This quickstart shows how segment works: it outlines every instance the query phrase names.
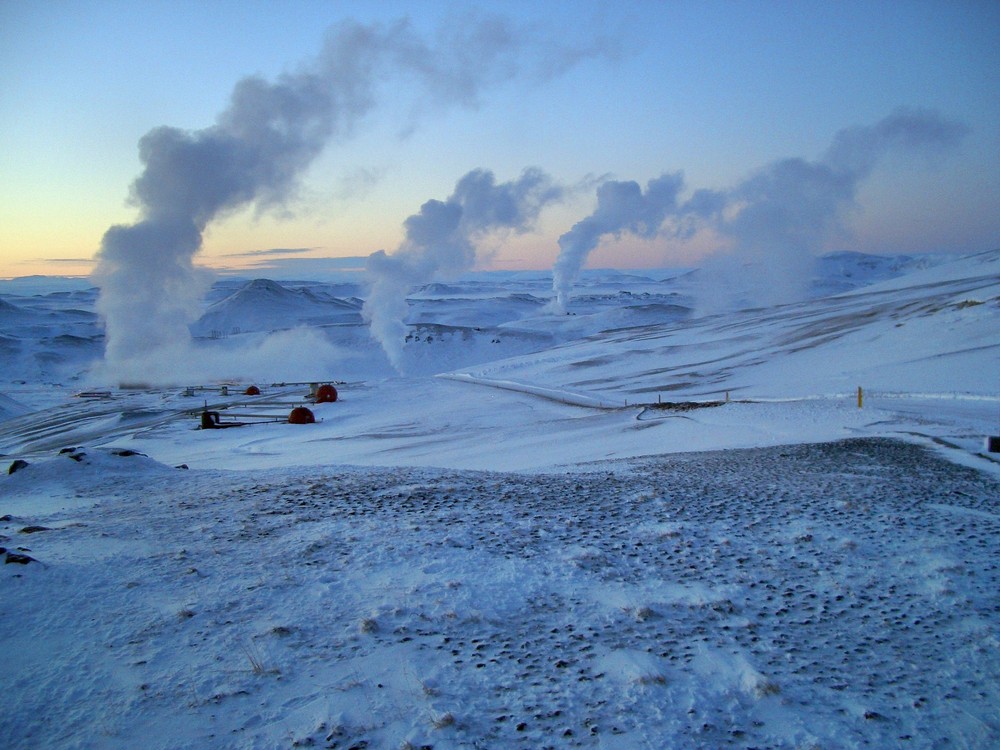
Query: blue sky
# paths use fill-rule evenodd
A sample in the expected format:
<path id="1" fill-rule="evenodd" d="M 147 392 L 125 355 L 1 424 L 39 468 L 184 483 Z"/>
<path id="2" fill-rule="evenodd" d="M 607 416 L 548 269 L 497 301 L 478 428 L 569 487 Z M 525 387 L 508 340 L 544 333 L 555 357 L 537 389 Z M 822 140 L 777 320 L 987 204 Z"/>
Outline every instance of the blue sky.
<path id="1" fill-rule="evenodd" d="M 559 251 L 557 239 L 594 208 L 596 185 L 604 179 L 647 181 L 667 172 L 683 171 L 686 189 L 726 190 L 777 159 L 819 159 L 840 129 L 873 125 L 900 106 L 931 109 L 969 129 L 959 145 L 931 158 L 890 155 L 861 183 L 852 208 L 816 251 L 845 248 L 874 252 L 980 251 L 1000 247 L 1000 3 L 992 2 L 497 2 L 476 7 L 469 3 L 326 2 L 99 2 L 4 0 L 0 13 L 0 277 L 36 273 L 83 273 L 110 225 L 135 223 L 139 210 L 128 202 L 129 186 L 143 170 L 137 143 L 149 130 L 165 125 L 194 132 L 213 126 L 239 80 L 253 74 L 271 81 L 316 59 L 329 26 L 350 18 L 364 24 L 408 18 L 415 34 L 433 43 L 471 15 L 503 15 L 517 36 L 510 63 L 518 72 L 497 78 L 471 101 L 433 100 L 405 76 L 385 75 L 372 106 L 348 133 L 338 135 L 298 174 L 297 189 L 276 206 L 245 205 L 215 217 L 205 229 L 199 261 L 214 266 L 238 265 L 266 249 L 307 250 L 282 256 L 355 256 L 396 249 L 404 237 L 403 222 L 429 199 L 444 200 L 470 169 L 491 169 L 499 180 L 513 180 L 527 167 L 538 167 L 566 188 L 565 198 L 543 210 L 532 233 L 485 240 L 481 261 L 502 268 L 548 268 Z M 605 241 L 588 262 L 598 266 L 657 266 L 690 261 L 713 251 L 713 236 L 684 241 L 663 237 Z M 557 72 L 539 72 L 545 61 L 576 49 L 592 52 Z M 474 66 L 477 50 L 464 51 Z"/>

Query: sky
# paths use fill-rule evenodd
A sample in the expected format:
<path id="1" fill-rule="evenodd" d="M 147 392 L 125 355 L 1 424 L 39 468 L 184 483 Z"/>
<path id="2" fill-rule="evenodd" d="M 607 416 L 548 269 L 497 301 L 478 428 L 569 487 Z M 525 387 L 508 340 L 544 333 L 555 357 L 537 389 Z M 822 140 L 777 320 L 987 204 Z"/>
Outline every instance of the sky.
<path id="1" fill-rule="evenodd" d="M 407 220 L 431 200 L 445 201 L 468 172 L 487 169 L 504 185 L 536 169 L 561 188 L 559 199 L 545 203 L 529 227 L 476 238 L 479 268 L 551 269 L 563 235 L 596 208 L 598 187 L 609 180 L 647 184 L 665 174 L 683 173 L 682 199 L 697 190 L 730 191 L 781 159 L 820 160 L 843 129 L 873 126 L 901 107 L 929 110 L 963 127 L 964 137 L 953 147 L 931 155 L 889 154 L 865 175 L 837 223 L 810 252 L 846 249 L 877 253 L 974 252 L 1000 247 L 1000 7 L 996 2 L 495 2 L 491 3 L 253 2 L 3 0 L 0 10 L 0 275 L 88 274 L 108 228 L 139 222 L 144 207 L 130 198 L 130 188 L 144 170 L 139 145 L 144 136 L 164 126 L 192 134 L 208 132 L 229 109 L 234 87 L 250 75 L 271 83 L 315 66 L 332 31 L 352 21 L 366 28 L 403 28 L 428 51 L 446 50 L 452 67 L 446 85 L 426 74 L 436 58 L 386 62 L 350 117 L 297 163 L 279 189 L 228 203 L 205 220 L 196 262 L 216 268 L 316 262 L 317 258 L 364 258 L 380 250 L 390 254 L 407 240 Z M 689 264 L 712 254 L 721 240 L 708 231 L 692 236 L 626 233 L 605 237 L 586 261 L 592 267 L 652 267 Z M 463 32 L 476 25 L 503 33 L 471 38 Z"/>

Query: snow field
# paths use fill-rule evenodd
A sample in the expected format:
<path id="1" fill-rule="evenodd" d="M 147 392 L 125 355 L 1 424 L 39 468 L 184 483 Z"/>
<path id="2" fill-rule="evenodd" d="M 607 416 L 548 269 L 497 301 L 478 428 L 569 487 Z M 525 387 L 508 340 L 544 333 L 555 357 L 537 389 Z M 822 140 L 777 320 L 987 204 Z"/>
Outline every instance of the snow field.
<path id="1" fill-rule="evenodd" d="M 85 449 L 33 463 L 0 483 L 3 545 L 36 558 L 31 565 L 4 565 L 6 692 L 12 699 L 0 722 L 9 747 L 326 747 L 337 748 L 606 747 L 988 747 L 1000 741 L 1000 596 L 994 540 L 1000 529 L 1000 484 L 990 476 L 943 461 L 917 445 L 866 438 L 825 444 L 673 455 L 599 463 L 582 473 L 517 474 L 409 468 L 308 467 L 236 472 L 171 469 L 147 458 Z"/>
<path id="2" fill-rule="evenodd" d="M 143 368 L 171 386 L 127 390 L 89 369 L 104 347 L 92 289 L 28 295 L 17 281 L 0 284 L 0 453 L 31 465 L 0 479 L 0 544 L 15 560 L 0 568 L 5 695 L 0 734 L 11 748 L 666 748 L 974 748 L 1000 746 L 997 565 L 1000 463 L 983 452 L 983 436 L 997 433 L 996 359 L 1000 313 L 1000 254 L 996 251 L 930 265 L 847 254 L 825 259 L 817 290 L 848 292 L 778 307 L 697 316 L 697 274 L 677 278 L 586 271 L 564 317 L 542 310 L 551 280 L 535 275 L 492 273 L 411 294 L 401 378 L 358 317 L 359 285 L 227 281 L 216 286 L 190 345 Z M 326 379 L 344 383 L 338 403 L 315 405 L 316 425 L 264 423 L 233 430 L 196 430 L 204 402 L 233 418 L 263 411 L 282 417 L 307 389 L 266 384 Z M 718 408 L 663 410 L 655 401 L 720 401 L 728 391 L 734 400 Z M 237 394 L 250 381 L 265 386 L 258 401 Z M 72 398 L 80 390 L 108 392 L 107 398 Z M 219 378 L 231 378 L 232 396 L 221 396 Z"/>

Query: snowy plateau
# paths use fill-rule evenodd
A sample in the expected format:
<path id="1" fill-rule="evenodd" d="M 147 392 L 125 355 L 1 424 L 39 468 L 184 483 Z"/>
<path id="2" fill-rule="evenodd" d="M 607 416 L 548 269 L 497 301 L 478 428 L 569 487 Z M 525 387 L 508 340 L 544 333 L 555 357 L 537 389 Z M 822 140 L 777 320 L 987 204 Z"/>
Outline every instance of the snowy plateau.
<path id="1" fill-rule="evenodd" d="M 1000 461 L 984 442 L 1000 428 L 1000 250 L 968 256 L 876 257 L 847 252 L 823 257 L 806 301 L 725 312 L 703 305 L 699 271 L 585 271 L 563 315 L 551 313 L 552 276 L 539 272 L 483 272 L 411 291 L 399 374 L 369 332 L 362 314 L 366 288 L 360 276 L 300 281 L 221 277 L 210 290 L 183 356 L 150 368 L 150 384 L 126 386 L 97 377 L 105 343 L 95 289 L 81 279 L 25 278 L 0 281 L 0 514 L 3 706 L 0 733 L 5 748 L 889 748 L 1000 748 Z M 310 383 L 335 383 L 338 400 L 312 404 Z M 314 424 L 288 424 L 289 409 L 304 404 L 315 413 Z M 201 430 L 205 409 L 243 427 Z"/>

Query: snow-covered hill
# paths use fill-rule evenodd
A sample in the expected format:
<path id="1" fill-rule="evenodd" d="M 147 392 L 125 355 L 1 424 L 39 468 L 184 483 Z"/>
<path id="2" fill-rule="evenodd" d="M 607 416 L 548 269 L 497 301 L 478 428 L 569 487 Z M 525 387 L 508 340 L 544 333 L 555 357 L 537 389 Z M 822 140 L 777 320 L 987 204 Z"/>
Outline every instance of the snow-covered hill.
<path id="1" fill-rule="evenodd" d="M 550 312 L 551 280 L 536 272 L 481 274 L 412 292 L 400 376 L 361 320 L 360 285 L 222 280 L 215 288 L 182 355 L 245 373 L 225 382 L 204 378 L 182 357 L 155 362 L 168 385 L 134 389 L 86 378 L 103 340 L 91 290 L 0 287 L 0 453 L 11 472 L 0 475 L 0 595 L 6 710 L 0 713 L 0 734 L 10 748 L 329 748 L 1000 747 L 1000 576 L 1000 464 L 982 440 L 1000 432 L 1000 251 L 964 257 L 876 259 L 849 254 L 823 259 L 808 302 L 701 315 L 697 273 L 587 271 L 562 316 Z M 308 397 L 312 380 L 337 381 L 338 401 L 314 404 Z M 239 427 L 199 430 L 206 408 Z M 288 424 L 289 411 L 306 404 L 316 423 Z M 265 363 L 278 379 L 256 379 Z"/>
<path id="2" fill-rule="evenodd" d="M 0 295 L 0 394 L 8 387 L 4 383 L 21 381 L 41 383 L 74 381 L 103 353 L 103 334 L 98 317 L 94 311 L 95 290 L 89 289 L 25 295 Z M 34 278 L 32 285 L 25 288 L 34 290 L 39 281 Z"/>
<path id="3" fill-rule="evenodd" d="M 842 251 L 827 254 L 817 259 L 817 267 L 810 289 L 812 296 L 819 297 L 840 293 L 904 275 L 909 272 L 932 267 L 955 259 L 944 254 L 913 256 L 906 255 L 882 256 L 849 251 Z"/>
<path id="4" fill-rule="evenodd" d="M 848 392 L 860 385 L 880 392 L 997 395 L 995 365 L 1000 356 L 1000 251 L 968 257 L 833 296 L 767 309 L 742 310 L 695 319 L 669 320 L 601 332 L 553 350 L 470 369 L 471 376 L 586 391 L 611 402 L 647 400 L 659 394 L 666 398 L 721 398 L 728 392 L 734 397 L 798 397 Z"/>
<path id="5" fill-rule="evenodd" d="M 254 367 L 288 382 L 325 376 L 309 363 L 309 348 L 288 356 L 269 341 L 269 331 L 285 328 L 308 329 L 331 346 L 324 363 L 327 379 L 364 383 L 366 393 L 382 382 L 433 393 L 444 386 L 419 381 L 428 375 L 447 374 L 470 383 L 551 394 L 568 401 L 613 407 L 690 399 L 717 400 L 851 399 L 860 385 L 871 398 L 925 397 L 980 404 L 980 414 L 968 433 L 989 429 L 989 400 L 998 397 L 994 372 L 1000 343 L 1000 251 L 959 258 L 877 258 L 840 253 L 821 260 L 827 284 L 857 286 L 849 292 L 776 307 L 699 316 L 690 274 L 674 271 L 639 273 L 587 271 L 581 279 L 566 316 L 548 311 L 544 274 L 521 272 L 478 273 L 466 280 L 430 285 L 411 294 L 403 364 L 409 379 L 400 382 L 360 317 L 361 299 L 337 295 L 361 288 L 357 285 L 222 281 L 219 288 L 227 293 L 209 305 L 196 326 L 199 358 L 215 358 L 238 372 L 245 349 L 255 351 L 245 379 L 256 380 Z M 6 296 L 0 343 L 6 354 L 1 371 L 7 395 L 28 406 L 59 403 L 69 389 L 109 387 L 79 379 L 100 349 L 101 335 L 93 310 L 93 289 Z M 379 422 L 379 403 L 395 403 L 395 397 L 385 394 L 365 406 L 367 418 Z M 17 424 L 0 427 L 16 437 L 0 444 L 0 450 L 16 450 Z M 203 385 L 187 374 L 177 386 Z M 433 413 L 420 416 L 436 424 Z"/>
<path id="6" fill-rule="evenodd" d="M 195 336 L 219 338 L 246 332 L 269 331 L 320 324 L 361 324 L 360 301 L 355 299 L 342 299 L 328 296 L 307 287 L 288 288 L 276 282 L 264 279 L 255 279 L 223 299 L 211 305 L 191 328 Z"/>

